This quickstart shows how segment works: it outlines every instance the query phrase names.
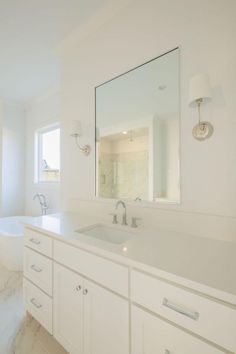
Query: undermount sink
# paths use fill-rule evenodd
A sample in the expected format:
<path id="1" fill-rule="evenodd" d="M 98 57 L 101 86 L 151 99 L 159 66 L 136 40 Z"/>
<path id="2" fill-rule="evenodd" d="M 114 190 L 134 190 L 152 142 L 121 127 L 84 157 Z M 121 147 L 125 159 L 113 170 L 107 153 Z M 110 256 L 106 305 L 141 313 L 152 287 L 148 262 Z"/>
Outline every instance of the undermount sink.
<path id="1" fill-rule="evenodd" d="M 134 237 L 135 236 L 131 233 L 124 230 L 118 229 L 101 224 L 97 224 L 92 226 L 90 226 L 82 229 L 76 230 L 76 232 L 90 236 L 100 240 L 115 244 L 122 244 Z"/>

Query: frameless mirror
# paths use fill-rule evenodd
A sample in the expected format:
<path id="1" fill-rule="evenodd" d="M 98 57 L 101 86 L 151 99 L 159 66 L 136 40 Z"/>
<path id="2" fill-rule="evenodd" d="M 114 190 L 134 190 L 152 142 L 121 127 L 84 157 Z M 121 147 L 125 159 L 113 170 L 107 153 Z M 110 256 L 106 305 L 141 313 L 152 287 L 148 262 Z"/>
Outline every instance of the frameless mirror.
<path id="1" fill-rule="evenodd" d="M 103 198 L 126 199 L 142 201 L 163 202 L 179 202 L 180 196 L 179 167 L 179 52 L 177 48 L 95 88 L 96 100 L 96 195 Z"/>

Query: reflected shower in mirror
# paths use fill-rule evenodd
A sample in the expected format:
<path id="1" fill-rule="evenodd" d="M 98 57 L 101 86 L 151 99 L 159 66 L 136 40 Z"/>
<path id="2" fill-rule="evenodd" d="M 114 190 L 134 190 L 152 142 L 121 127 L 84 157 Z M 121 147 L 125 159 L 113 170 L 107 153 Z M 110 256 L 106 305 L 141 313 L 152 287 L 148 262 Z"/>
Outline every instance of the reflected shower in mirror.
<path id="1" fill-rule="evenodd" d="M 163 202 L 179 202 L 180 196 L 179 167 L 179 52 L 177 48 L 95 88 L 96 98 L 96 195 L 102 198 L 125 199 L 140 201 Z"/>

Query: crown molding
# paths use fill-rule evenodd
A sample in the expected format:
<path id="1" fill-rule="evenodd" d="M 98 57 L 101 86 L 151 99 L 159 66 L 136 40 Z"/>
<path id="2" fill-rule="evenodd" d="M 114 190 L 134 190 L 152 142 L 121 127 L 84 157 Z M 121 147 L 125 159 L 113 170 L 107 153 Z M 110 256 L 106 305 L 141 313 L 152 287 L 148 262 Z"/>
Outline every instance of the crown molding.
<path id="1" fill-rule="evenodd" d="M 23 103 L 16 100 L 8 99 L 9 98 L 0 97 L 0 103 L 3 105 L 7 105 L 15 107 L 23 107 Z"/>
<path id="2" fill-rule="evenodd" d="M 24 108 L 27 109 L 33 105 L 40 103 L 48 99 L 53 96 L 59 95 L 60 93 L 60 92 L 59 88 L 52 88 L 46 91 L 42 94 L 38 96 L 33 97 L 23 104 Z"/>

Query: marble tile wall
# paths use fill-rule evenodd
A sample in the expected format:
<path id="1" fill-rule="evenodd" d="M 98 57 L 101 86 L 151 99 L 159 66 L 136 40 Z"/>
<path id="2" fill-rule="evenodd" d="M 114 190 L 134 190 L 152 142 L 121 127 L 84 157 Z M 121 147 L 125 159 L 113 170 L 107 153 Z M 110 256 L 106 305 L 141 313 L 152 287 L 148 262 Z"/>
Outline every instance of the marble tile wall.
<path id="1" fill-rule="evenodd" d="M 148 183 L 149 179 L 148 172 L 148 151 L 137 151 L 135 152 L 126 152 L 114 154 L 103 154 L 102 158 L 99 159 L 99 196 L 105 198 L 114 198 L 118 199 L 123 198 L 134 199 L 139 196 L 143 200 L 148 200 Z"/>

